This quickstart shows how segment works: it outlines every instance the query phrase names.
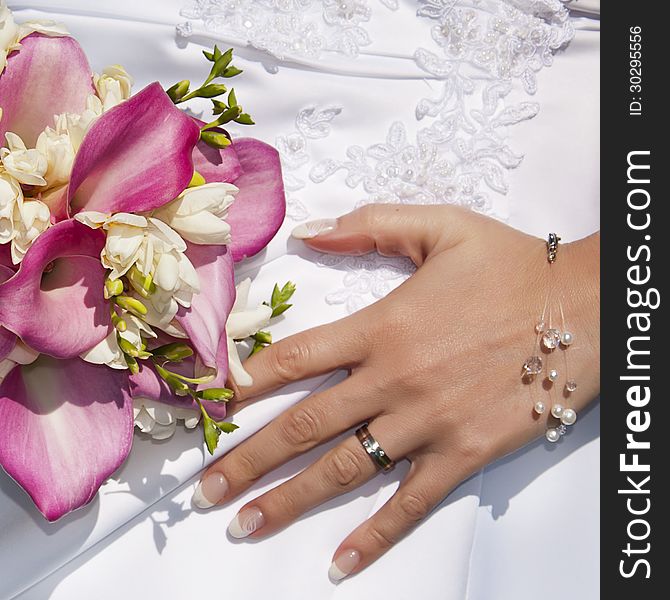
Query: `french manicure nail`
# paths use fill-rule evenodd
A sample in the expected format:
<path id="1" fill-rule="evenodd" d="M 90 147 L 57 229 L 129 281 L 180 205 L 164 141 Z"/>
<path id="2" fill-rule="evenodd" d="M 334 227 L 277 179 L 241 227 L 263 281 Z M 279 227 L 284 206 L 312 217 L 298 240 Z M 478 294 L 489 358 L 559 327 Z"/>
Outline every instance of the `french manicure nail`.
<path id="1" fill-rule="evenodd" d="M 263 526 L 265 522 L 265 520 L 261 510 L 255 507 L 244 509 L 229 523 L 228 531 L 231 536 L 237 539 L 245 538 Z"/>
<path id="2" fill-rule="evenodd" d="M 219 502 L 224 496 L 228 489 L 228 484 L 224 476 L 220 473 L 211 473 L 201 480 L 196 489 L 191 500 L 192 504 L 201 509 L 205 509 L 210 508 Z"/>
<path id="3" fill-rule="evenodd" d="M 346 550 L 337 557 L 331 564 L 328 574 L 331 581 L 336 582 L 340 581 L 352 573 L 352 572 L 360 562 L 360 553 L 355 550 Z"/>
<path id="4" fill-rule="evenodd" d="M 304 239 L 309 239 L 334 231 L 337 225 L 337 219 L 320 219 L 318 220 L 310 221 L 297 226 L 291 233 L 292 237 L 303 240 Z"/>

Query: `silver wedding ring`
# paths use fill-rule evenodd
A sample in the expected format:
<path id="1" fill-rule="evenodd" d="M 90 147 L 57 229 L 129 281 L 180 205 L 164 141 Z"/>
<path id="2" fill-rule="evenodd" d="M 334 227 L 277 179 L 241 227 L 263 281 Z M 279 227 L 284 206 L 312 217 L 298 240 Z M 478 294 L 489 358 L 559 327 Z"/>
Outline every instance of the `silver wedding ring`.
<path id="1" fill-rule="evenodd" d="M 377 465 L 385 472 L 387 472 L 393 469 L 396 463 L 386 453 L 381 447 L 377 441 L 370 433 L 367 424 L 356 430 L 356 436 L 363 447 L 375 463 Z"/>

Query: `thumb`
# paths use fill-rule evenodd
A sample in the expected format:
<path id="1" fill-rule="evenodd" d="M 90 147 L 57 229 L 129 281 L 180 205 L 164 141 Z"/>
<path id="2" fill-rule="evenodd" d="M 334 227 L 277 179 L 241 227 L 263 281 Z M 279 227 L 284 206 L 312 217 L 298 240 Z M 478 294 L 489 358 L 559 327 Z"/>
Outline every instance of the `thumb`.
<path id="1" fill-rule="evenodd" d="M 415 264 L 421 265 L 430 255 L 453 246 L 462 240 L 464 230 L 463 223 L 466 211 L 457 207 L 385 204 L 369 204 L 336 219 L 322 219 L 305 223 L 295 228 L 291 237 L 302 240 L 310 247 L 319 251 L 336 254 L 361 255 L 376 251 L 385 256 L 405 256 L 411 258 Z"/>

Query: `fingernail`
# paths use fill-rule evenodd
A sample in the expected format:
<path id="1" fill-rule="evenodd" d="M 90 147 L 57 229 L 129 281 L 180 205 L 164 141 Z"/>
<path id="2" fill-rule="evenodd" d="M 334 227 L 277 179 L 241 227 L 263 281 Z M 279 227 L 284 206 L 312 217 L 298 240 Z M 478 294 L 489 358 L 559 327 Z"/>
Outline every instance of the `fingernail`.
<path id="1" fill-rule="evenodd" d="M 336 582 L 340 581 L 352 573 L 352 572 L 360 562 L 360 553 L 355 550 L 347 550 L 340 554 L 331 564 L 328 574 L 331 581 Z"/>
<path id="2" fill-rule="evenodd" d="M 337 219 L 320 219 L 304 223 L 294 228 L 291 234 L 295 239 L 310 239 L 323 234 L 331 232 L 337 227 Z"/>
<path id="3" fill-rule="evenodd" d="M 265 522 L 264 517 L 260 509 L 254 507 L 244 509 L 229 523 L 228 531 L 231 536 L 237 539 L 245 538 L 263 526 Z"/>
<path id="4" fill-rule="evenodd" d="M 228 488 L 228 484 L 224 476 L 220 473 L 211 473 L 201 480 L 196 489 L 191 500 L 192 504 L 201 509 L 205 509 L 210 508 L 219 502 L 223 498 L 226 493 Z"/>

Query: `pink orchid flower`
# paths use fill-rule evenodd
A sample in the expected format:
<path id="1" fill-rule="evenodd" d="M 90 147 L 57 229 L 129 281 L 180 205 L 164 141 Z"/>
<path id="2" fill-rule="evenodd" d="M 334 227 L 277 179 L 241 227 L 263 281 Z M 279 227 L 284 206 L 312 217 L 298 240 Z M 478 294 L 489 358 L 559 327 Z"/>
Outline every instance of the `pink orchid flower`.
<path id="1" fill-rule="evenodd" d="M 193 401 L 176 397 L 150 367 L 143 367 L 138 375 L 84 362 L 79 356 L 103 340 L 112 329 L 108 304 L 102 295 L 106 273 L 100 261 L 105 235 L 78 222 L 72 217 L 83 210 L 107 213 L 152 211 L 175 199 L 190 183 L 195 168 L 209 182 L 231 182 L 241 189 L 228 215 L 233 240 L 230 246 L 189 245 L 186 254 L 205 284 L 188 309 L 180 308 L 176 318 L 197 354 L 191 368 L 207 368 L 215 372 L 215 379 L 205 387 L 223 387 L 229 373 L 225 324 L 235 298 L 233 263 L 261 251 L 277 232 L 285 216 L 285 201 L 278 155 L 272 147 L 254 139 L 241 139 L 221 152 L 199 142 L 199 124 L 175 107 L 158 83 L 154 83 L 102 115 L 87 132 L 75 158 L 69 183 L 48 198 L 53 223 L 30 247 L 18 269 L 11 263 L 6 247 L 0 246 L 0 364 L 19 341 L 41 354 L 31 365 L 16 365 L 0 383 L 0 465 L 22 486 L 48 520 L 53 521 L 93 500 L 101 484 L 124 462 L 132 446 L 133 418 L 132 396 L 140 396 L 184 407 Z M 56 113 L 79 113 L 85 109 L 87 96 L 95 92 L 86 55 L 74 39 L 33 34 L 21 41 L 21 48 L 8 56 L 8 65 L 0 77 L 0 136 L 11 130 L 31 146 Z M 225 404 L 207 403 L 214 418 L 225 417 Z"/>

